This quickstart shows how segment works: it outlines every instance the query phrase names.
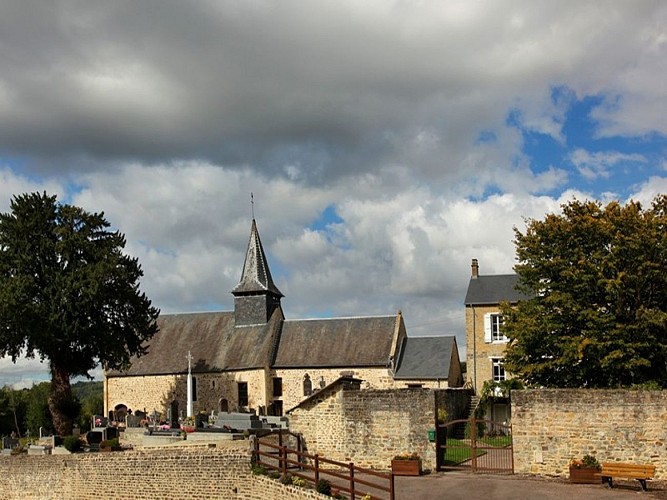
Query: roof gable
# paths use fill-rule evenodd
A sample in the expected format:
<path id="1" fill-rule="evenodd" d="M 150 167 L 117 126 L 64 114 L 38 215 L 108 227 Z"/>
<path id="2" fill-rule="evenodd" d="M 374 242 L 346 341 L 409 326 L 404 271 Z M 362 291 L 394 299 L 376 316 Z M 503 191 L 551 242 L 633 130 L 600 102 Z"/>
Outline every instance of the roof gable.
<path id="1" fill-rule="evenodd" d="M 439 336 L 437 337 L 408 337 L 403 340 L 396 364 L 394 379 L 431 379 L 448 380 L 453 352 L 458 355 L 455 336 Z"/>
<path id="2" fill-rule="evenodd" d="M 471 278 L 469 283 L 465 300 L 465 305 L 499 304 L 501 302 L 505 301 L 514 303 L 520 300 L 526 300 L 532 297 L 523 293 L 516 289 L 519 277 L 515 274 L 509 274 L 505 275 L 498 275 L 480 276 Z"/>

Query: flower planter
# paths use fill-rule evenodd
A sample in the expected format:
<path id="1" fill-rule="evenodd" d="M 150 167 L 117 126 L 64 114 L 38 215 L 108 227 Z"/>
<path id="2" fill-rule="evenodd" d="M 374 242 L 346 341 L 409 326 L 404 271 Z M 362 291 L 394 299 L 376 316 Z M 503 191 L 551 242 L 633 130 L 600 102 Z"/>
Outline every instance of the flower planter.
<path id="1" fill-rule="evenodd" d="M 597 484 L 601 482 L 601 477 L 600 472 L 597 468 L 591 467 L 569 467 L 570 478 L 570 482 L 578 484 Z"/>
<path id="2" fill-rule="evenodd" d="M 391 462 L 392 474 L 399 476 L 419 476 L 421 472 L 421 460 L 416 459 L 414 460 L 392 460 Z"/>

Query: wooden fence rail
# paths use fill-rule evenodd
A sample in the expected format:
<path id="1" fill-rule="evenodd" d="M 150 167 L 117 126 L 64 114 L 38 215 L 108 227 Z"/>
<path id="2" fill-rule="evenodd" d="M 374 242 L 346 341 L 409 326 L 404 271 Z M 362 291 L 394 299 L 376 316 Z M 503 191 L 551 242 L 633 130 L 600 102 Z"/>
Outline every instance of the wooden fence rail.
<path id="1" fill-rule="evenodd" d="M 279 444 L 272 443 L 264 439 L 255 439 L 255 450 L 256 464 L 271 470 L 301 478 L 315 486 L 324 475 L 335 479 L 330 481 L 333 490 L 346 493 L 351 500 L 369 495 L 372 500 L 394 499 L 394 479 L 393 474 L 381 473 L 376 471 L 355 466 L 354 463 L 344 463 L 322 457 L 317 454 L 311 455 Z M 377 496 L 387 492 L 388 496 Z"/>

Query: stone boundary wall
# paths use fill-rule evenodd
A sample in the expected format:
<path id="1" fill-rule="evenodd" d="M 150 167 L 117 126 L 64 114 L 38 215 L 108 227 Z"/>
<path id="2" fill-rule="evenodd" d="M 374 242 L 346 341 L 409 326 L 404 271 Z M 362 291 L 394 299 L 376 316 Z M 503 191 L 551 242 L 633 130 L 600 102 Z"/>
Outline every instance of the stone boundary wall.
<path id="1" fill-rule="evenodd" d="M 252 476 L 249 465 L 250 456 L 248 441 L 241 446 L 220 448 L 196 447 L 175 447 L 152 450 L 43 456 L 0 456 L 0 499 L 97 500 L 101 498 L 112 500 L 143 499 L 180 500 L 186 498 L 237 499 L 264 500 L 268 498 L 278 498 L 290 500 L 319 499 L 325 498 L 315 491 L 293 486 L 285 486 L 265 476 Z"/>
<path id="2" fill-rule="evenodd" d="M 423 468 L 435 470 L 435 444 L 429 441 L 429 431 L 435 429 L 437 407 L 446 408 L 451 419 L 466 407 L 469 396 L 468 391 L 459 389 L 442 389 L 438 390 L 418 388 L 411 389 L 359 390 L 340 387 L 322 393 L 314 400 L 297 408 L 289 415 L 291 431 L 302 435 L 306 453 L 319 454 L 331 459 L 343 462 L 351 462 L 360 467 L 382 470 L 389 470 L 391 460 L 396 454 L 417 452 L 423 459 Z"/>
<path id="3" fill-rule="evenodd" d="M 512 416 L 515 472 L 564 476 L 569 474 L 569 463 L 572 458 L 580 458 L 587 454 L 594 455 L 600 462 L 617 461 L 656 465 L 656 479 L 667 479 L 667 391 L 571 389 L 512 390 Z"/>

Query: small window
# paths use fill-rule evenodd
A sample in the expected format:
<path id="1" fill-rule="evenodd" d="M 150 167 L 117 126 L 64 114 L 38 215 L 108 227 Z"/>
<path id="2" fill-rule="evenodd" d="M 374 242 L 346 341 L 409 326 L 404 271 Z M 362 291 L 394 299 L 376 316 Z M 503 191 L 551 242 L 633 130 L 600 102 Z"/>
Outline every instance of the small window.
<path id="1" fill-rule="evenodd" d="M 419 383 L 410 383 L 406 385 L 408 386 L 406 387 L 411 388 L 423 388 L 423 384 Z"/>
<path id="2" fill-rule="evenodd" d="M 510 340 L 504 335 L 503 328 L 503 320 L 502 315 L 496 313 L 487 313 L 484 317 L 484 326 L 485 342 L 489 343 L 494 342 L 494 343 L 501 342 L 507 342 Z"/>
<path id="3" fill-rule="evenodd" d="M 505 336 L 502 331 L 502 327 L 503 321 L 501 314 L 492 314 L 491 319 L 492 341 L 497 342 L 506 341 L 508 340 Z"/>
<path id="4" fill-rule="evenodd" d="M 504 362 L 503 358 L 492 358 L 492 374 L 494 382 L 500 382 L 506 380 L 506 376 L 504 366 Z"/>
<path id="5" fill-rule="evenodd" d="M 192 398 L 193 402 L 196 402 L 197 400 L 197 378 L 193 376 L 192 379 Z"/>
<path id="6" fill-rule="evenodd" d="M 274 378 L 273 379 L 273 396 L 276 397 L 281 397 L 282 395 L 282 378 L 276 377 Z"/>
<path id="7" fill-rule="evenodd" d="M 248 386 L 247 382 L 238 382 L 238 405 L 242 407 L 248 406 Z"/>
<path id="8" fill-rule="evenodd" d="M 304 377 L 303 384 L 303 395 L 306 397 L 312 395 L 312 381 L 309 375 L 307 373 Z"/>

